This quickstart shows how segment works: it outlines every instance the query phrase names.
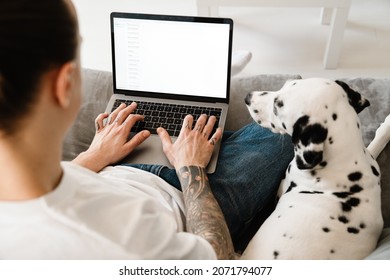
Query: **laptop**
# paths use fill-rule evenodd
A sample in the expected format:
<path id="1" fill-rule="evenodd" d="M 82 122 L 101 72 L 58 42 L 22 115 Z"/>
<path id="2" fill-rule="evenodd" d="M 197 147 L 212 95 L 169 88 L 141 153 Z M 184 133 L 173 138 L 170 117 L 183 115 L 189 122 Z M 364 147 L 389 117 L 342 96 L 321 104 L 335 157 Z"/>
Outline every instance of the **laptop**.
<path id="1" fill-rule="evenodd" d="M 136 112 L 145 116 L 145 120 L 136 124 L 133 128 L 131 133 L 146 129 L 150 131 L 152 135 L 123 160 L 123 163 L 134 164 L 159 164 L 172 167 L 163 152 L 162 144 L 155 130 L 160 126 L 166 128 L 173 141 L 179 134 L 184 118 L 187 114 L 193 114 L 195 121 L 203 113 L 216 116 L 218 121 L 216 127 L 224 128 L 228 109 L 230 89 L 230 73 L 232 44 L 233 20 L 226 18 L 216 18 L 113 12 L 110 16 L 113 76 L 113 93 L 105 112 L 110 113 L 122 103 L 131 104 L 134 100 L 138 105 Z M 213 173 L 216 168 L 220 146 L 220 140 L 216 145 L 210 162 L 207 168 L 207 173 Z"/>

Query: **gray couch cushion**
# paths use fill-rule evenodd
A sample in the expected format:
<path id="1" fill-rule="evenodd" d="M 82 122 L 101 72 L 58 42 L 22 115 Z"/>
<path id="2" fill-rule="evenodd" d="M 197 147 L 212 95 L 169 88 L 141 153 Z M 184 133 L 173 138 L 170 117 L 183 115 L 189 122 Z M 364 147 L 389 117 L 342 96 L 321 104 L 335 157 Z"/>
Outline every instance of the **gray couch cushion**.
<path id="1" fill-rule="evenodd" d="M 365 259 L 370 260 L 390 260 L 390 228 L 387 228 L 383 230 L 383 231 L 377 246 L 376 250 L 375 250 Z"/>

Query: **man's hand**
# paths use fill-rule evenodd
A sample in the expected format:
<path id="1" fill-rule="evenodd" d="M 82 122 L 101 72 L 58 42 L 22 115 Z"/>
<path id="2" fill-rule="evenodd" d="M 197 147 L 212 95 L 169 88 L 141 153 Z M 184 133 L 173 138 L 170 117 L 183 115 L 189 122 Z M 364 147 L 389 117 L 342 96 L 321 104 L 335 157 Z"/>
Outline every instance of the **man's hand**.
<path id="1" fill-rule="evenodd" d="M 195 166 L 206 167 L 208 164 L 211 158 L 215 143 L 220 140 L 222 133 L 221 129 L 218 128 L 211 138 L 210 138 L 216 119 L 213 115 L 208 120 L 206 115 L 200 116 L 194 128 L 192 127 L 194 121 L 192 115 L 187 115 L 184 120 L 182 128 L 178 137 L 173 144 L 169 135 L 165 129 L 161 128 L 157 130 L 163 145 L 164 152 L 170 162 L 175 168 L 177 170 L 184 166 Z"/>
<path id="2" fill-rule="evenodd" d="M 136 109 L 137 104 L 133 102 L 132 104 L 126 107 L 126 105 L 122 104 L 114 111 L 110 115 L 106 113 L 101 114 L 95 119 L 96 129 L 96 133 L 92 142 L 88 150 L 80 154 L 77 158 L 72 161 L 93 171 L 98 172 L 108 165 L 116 163 L 125 157 L 150 136 L 150 132 L 146 130 L 140 132 L 133 136 L 130 140 L 128 139 L 131 129 L 137 121 L 143 120 L 143 116 L 131 113 Z"/>
<path id="3" fill-rule="evenodd" d="M 184 120 L 182 128 L 177 140 L 173 143 L 167 132 L 161 128 L 158 129 L 158 133 L 161 139 L 163 145 L 163 149 L 170 162 L 175 168 L 182 187 L 184 200 L 186 209 L 186 221 L 187 231 L 200 236 L 207 240 L 215 250 L 218 259 L 231 259 L 235 258 L 234 249 L 228 227 L 222 212 L 211 190 L 205 168 L 209 162 L 216 142 L 220 140 L 222 133 L 220 128 L 210 137 L 216 120 L 215 116 L 208 119 L 206 115 L 201 116 L 193 128 L 193 117 L 189 115 Z"/>

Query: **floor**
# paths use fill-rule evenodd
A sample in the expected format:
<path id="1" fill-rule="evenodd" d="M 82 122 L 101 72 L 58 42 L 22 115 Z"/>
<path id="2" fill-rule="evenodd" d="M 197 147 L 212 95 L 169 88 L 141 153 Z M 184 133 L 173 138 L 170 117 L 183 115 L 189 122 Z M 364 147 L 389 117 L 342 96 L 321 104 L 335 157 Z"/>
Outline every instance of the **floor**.
<path id="1" fill-rule="evenodd" d="M 320 10 L 315 8 L 284 8 L 224 7 L 220 9 L 220 16 L 233 18 L 234 22 L 234 29 L 233 50 L 250 50 L 253 55 L 251 63 L 239 74 L 243 76 L 249 75 L 278 73 L 285 74 L 299 74 L 305 77 L 321 76 L 330 78 L 353 77 L 372 77 L 381 78 L 390 76 L 390 0 L 353 0 L 345 32 L 341 55 L 338 68 L 333 70 L 325 70 L 322 65 L 325 46 L 330 26 L 320 25 Z M 88 68 L 111 71 L 111 59 L 109 17 L 110 12 L 115 11 L 187 15 L 196 15 L 196 9 L 195 0 L 133 0 L 129 1 L 117 0 L 73 0 L 79 16 L 80 24 L 80 30 L 83 40 L 81 52 L 82 58 L 82 66 Z"/>

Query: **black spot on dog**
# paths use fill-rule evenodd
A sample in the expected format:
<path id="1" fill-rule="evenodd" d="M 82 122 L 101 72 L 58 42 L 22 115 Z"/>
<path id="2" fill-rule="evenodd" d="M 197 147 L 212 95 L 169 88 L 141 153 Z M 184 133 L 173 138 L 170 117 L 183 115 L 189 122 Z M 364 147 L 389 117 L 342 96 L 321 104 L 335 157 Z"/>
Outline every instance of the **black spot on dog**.
<path id="1" fill-rule="evenodd" d="M 272 122 L 271 124 L 271 127 L 274 128 L 275 128 L 275 126 Z"/>
<path id="2" fill-rule="evenodd" d="M 281 215 L 280 215 L 276 218 L 281 218 Z"/>
<path id="3" fill-rule="evenodd" d="M 298 193 L 307 194 L 323 194 L 323 192 L 319 191 L 301 191 Z"/>
<path id="4" fill-rule="evenodd" d="M 325 109 L 328 109 L 328 105 L 325 105 Z"/>
<path id="5" fill-rule="evenodd" d="M 303 161 L 301 157 L 297 155 L 296 158 L 296 162 L 299 169 L 305 169 L 305 165 L 306 166 Z"/>
<path id="6" fill-rule="evenodd" d="M 259 120 L 257 122 L 260 126 L 262 122 L 263 121 Z"/>
<path id="7" fill-rule="evenodd" d="M 350 195 L 352 194 L 349 192 L 335 192 L 332 194 L 339 198 L 343 198 L 342 199 L 346 198 Z"/>
<path id="8" fill-rule="evenodd" d="M 285 123 L 282 123 L 282 127 L 285 129 L 287 129 Z"/>
<path id="9" fill-rule="evenodd" d="M 274 251 L 273 253 L 274 259 L 277 259 L 278 255 L 279 257 L 279 252 L 278 251 Z"/>
<path id="10" fill-rule="evenodd" d="M 355 182 L 353 181 L 357 181 L 361 179 L 362 177 L 362 173 L 360 172 L 352 172 L 354 173 L 350 173 L 348 176 L 348 178 L 349 180 Z"/>
<path id="11" fill-rule="evenodd" d="M 323 152 L 321 151 L 306 151 L 303 153 L 303 157 L 306 162 L 310 167 L 314 167 L 315 166 L 322 161 L 323 156 Z"/>
<path id="12" fill-rule="evenodd" d="M 346 203 L 345 202 L 341 202 L 341 205 L 342 211 L 346 212 L 350 212 L 352 209 L 352 207 Z"/>
<path id="13" fill-rule="evenodd" d="M 321 180 L 321 178 L 319 177 L 318 178 L 317 176 L 316 181 L 318 184 Z"/>
<path id="14" fill-rule="evenodd" d="M 253 93 L 248 93 L 244 100 L 246 105 L 248 105 L 248 106 L 252 103 L 252 99 Z"/>
<path id="15" fill-rule="evenodd" d="M 326 227 L 323 227 L 322 230 L 326 233 L 330 232 L 330 229 Z"/>
<path id="16" fill-rule="evenodd" d="M 277 107 L 282 108 L 284 105 L 283 101 L 277 98 L 275 98 L 274 101 L 274 103 Z"/>
<path id="17" fill-rule="evenodd" d="M 327 163 L 328 162 L 324 161 L 320 163 L 321 168 L 322 167 L 326 167 L 327 165 Z"/>
<path id="18" fill-rule="evenodd" d="M 367 226 L 363 223 L 362 223 L 358 226 L 362 229 L 365 229 L 366 227 Z"/>
<path id="19" fill-rule="evenodd" d="M 358 229 L 354 227 L 348 227 L 347 230 L 348 232 L 354 234 L 358 234 L 359 233 L 359 229 Z"/>
<path id="20" fill-rule="evenodd" d="M 295 82 L 291 85 L 294 86 L 298 83 Z"/>
<path id="21" fill-rule="evenodd" d="M 361 124 L 357 123 L 357 128 L 360 129 L 360 125 Z"/>
<path id="22" fill-rule="evenodd" d="M 331 137 L 327 140 L 329 140 L 329 144 L 333 144 L 334 142 L 332 137 Z"/>
<path id="23" fill-rule="evenodd" d="M 301 135 L 304 129 L 308 124 L 309 120 L 309 116 L 305 115 L 301 117 L 294 123 L 293 130 L 292 140 L 294 144 L 297 144 L 299 142 L 300 138 Z"/>
<path id="24" fill-rule="evenodd" d="M 304 118 L 301 124 L 296 124 L 300 121 L 298 120 L 294 125 L 294 129 L 292 137 L 293 137 L 293 143 L 296 144 L 300 141 L 304 146 L 307 146 L 312 143 L 315 144 L 319 144 L 324 142 L 327 137 L 327 133 L 328 133 L 327 129 L 325 128 L 320 124 L 316 123 L 312 125 L 306 125 L 308 124 L 302 126 L 306 121 L 305 116 L 300 118 Z M 308 122 L 308 117 L 307 120 Z"/>
<path id="25" fill-rule="evenodd" d="M 344 216 L 339 216 L 338 219 L 339 221 L 345 224 L 349 222 L 349 220 Z"/>
<path id="26" fill-rule="evenodd" d="M 287 171 L 289 174 L 291 169 L 291 164 L 289 164 Z"/>
<path id="27" fill-rule="evenodd" d="M 332 118 L 335 122 L 337 119 L 337 114 L 334 113 L 332 116 Z"/>
<path id="28" fill-rule="evenodd" d="M 330 219 L 332 220 L 336 219 L 332 216 L 330 216 Z"/>
<path id="29" fill-rule="evenodd" d="M 291 190 L 297 186 L 297 184 L 296 183 L 292 181 L 290 184 L 290 185 L 286 191 L 285 193 L 287 193 L 291 191 Z"/>
<path id="30" fill-rule="evenodd" d="M 355 161 L 355 165 L 359 164 L 358 163 L 358 161 Z"/>
<path id="31" fill-rule="evenodd" d="M 322 152 L 309 151 L 305 151 L 303 155 L 305 160 L 304 162 L 302 158 L 302 157 L 298 155 L 296 155 L 296 163 L 298 168 L 301 169 L 310 169 L 315 167 L 322 159 Z"/>
<path id="32" fill-rule="evenodd" d="M 334 254 L 335 252 L 334 248 L 333 250 L 332 248 L 330 251 L 331 254 Z"/>
<path id="33" fill-rule="evenodd" d="M 268 94 L 268 92 L 266 91 L 262 93 L 261 92 L 260 96 L 263 96 Z"/>
<path id="34" fill-rule="evenodd" d="M 380 174 L 377 169 L 373 166 L 371 166 L 372 171 L 375 176 L 379 176 Z"/>
<path id="35" fill-rule="evenodd" d="M 255 110 L 252 111 L 256 114 L 260 113 L 259 112 L 259 111 L 255 109 Z"/>
<path id="36" fill-rule="evenodd" d="M 313 177 L 316 176 L 316 172 L 317 174 L 316 170 L 311 170 L 311 172 L 310 172 Z"/>
<path id="37" fill-rule="evenodd" d="M 352 207 L 357 207 L 360 203 L 360 199 L 358 198 L 352 197 L 345 202 Z"/>
<path id="38" fill-rule="evenodd" d="M 290 205 L 289 208 L 293 208 L 293 205 Z"/>
<path id="39" fill-rule="evenodd" d="M 363 189 L 362 187 L 356 184 L 350 187 L 350 192 L 353 193 L 357 193 L 362 191 Z"/>

